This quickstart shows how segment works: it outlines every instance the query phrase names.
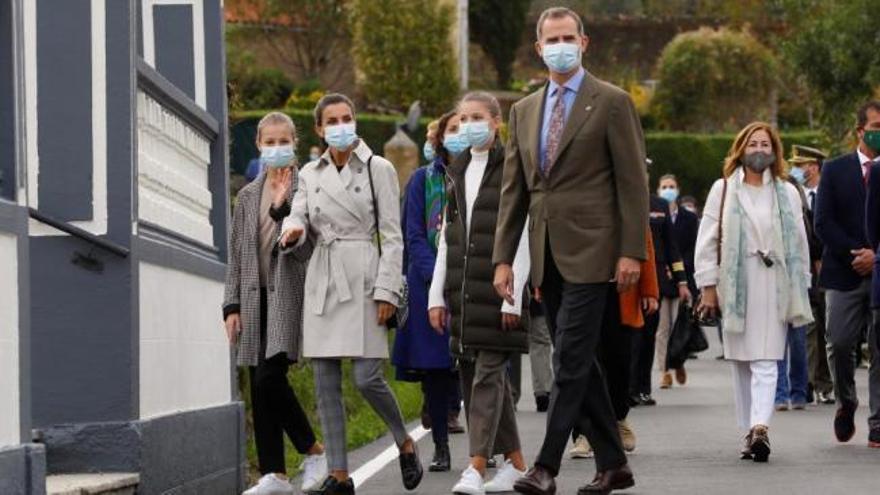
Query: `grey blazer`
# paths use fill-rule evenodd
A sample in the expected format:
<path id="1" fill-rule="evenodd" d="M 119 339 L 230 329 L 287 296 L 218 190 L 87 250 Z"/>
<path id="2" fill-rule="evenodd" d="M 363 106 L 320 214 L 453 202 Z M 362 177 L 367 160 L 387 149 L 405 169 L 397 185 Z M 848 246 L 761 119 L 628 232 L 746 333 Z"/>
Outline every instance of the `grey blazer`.
<path id="1" fill-rule="evenodd" d="M 261 195 L 266 177 L 264 173 L 240 191 L 234 212 L 231 236 L 229 242 L 229 255 L 223 307 L 223 318 L 232 313 L 240 313 L 242 329 L 237 346 L 237 365 L 242 366 L 257 366 L 261 349 L 260 332 L 260 289 L 258 253 L 259 247 L 258 224 Z M 265 345 L 265 358 L 271 357 L 279 353 L 286 353 L 289 360 L 296 361 L 300 355 L 302 335 L 302 311 L 306 265 L 314 246 L 310 240 L 300 246 L 281 252 L 276 247 L 273 251 L 270 267 L 270 277 L 267 288 L 267 341 Z M 276 237 L 281 231 L 281 221 L 290 213 L 290 207 L 298 182 L 298 174 L 295 170 L 292 179 L 293 183 L 288 201 L 278 210 L 272 209 L 269 213 L 276 222 Z"/>

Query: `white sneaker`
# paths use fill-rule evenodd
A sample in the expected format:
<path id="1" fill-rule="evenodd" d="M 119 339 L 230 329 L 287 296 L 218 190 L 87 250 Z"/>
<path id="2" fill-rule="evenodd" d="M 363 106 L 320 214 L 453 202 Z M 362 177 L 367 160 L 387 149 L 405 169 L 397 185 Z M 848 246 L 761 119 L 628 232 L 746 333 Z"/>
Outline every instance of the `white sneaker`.
<path id="1" fill-rule="evenodd" d="M 325 454 L 307 456 L 303 463 L 302 468 L 303 469 L 301 491 L 308 492 L 319 488 L 321 484 L 328 474 L 328 468 L 327 459 Z"/>
<path id="2" fill-rule="evenodd" d="M 484 495 L 485 493 L 483 479 L 480 474 L 473 466 L 469 465 L 467 469 L 463 472 L 459 481 L 452 489 L 452 493 L 459 495 Z"/>
<path id="3" fill-rule="evenodd" d="M 516 469 L 510 460 L 505 460 L 504 464 L 498 471 L 494 478 L 484 485 L 485 493 L 510 492 L 514 491 L 514 483 L 520 478 L 526 475 L 526 470 L 520 471 Z"/>
<path id="4" fill-rule="evenodd" d="M 569 456 L 573 459 L 577 459 L 590 458 L 594 456 L 593 451 L 588 441 L 584 435 L 579 435 L 576 439 L 573 447 L 569 452 Z"/>
<path id="5" fill-rule="evenodd" d="M 293 486 L 286 480 L 279 477 L 273 472 L 262 477 L 256 485 L 245 491 L 242 495 L 293 495 L 294 493 Z"/>

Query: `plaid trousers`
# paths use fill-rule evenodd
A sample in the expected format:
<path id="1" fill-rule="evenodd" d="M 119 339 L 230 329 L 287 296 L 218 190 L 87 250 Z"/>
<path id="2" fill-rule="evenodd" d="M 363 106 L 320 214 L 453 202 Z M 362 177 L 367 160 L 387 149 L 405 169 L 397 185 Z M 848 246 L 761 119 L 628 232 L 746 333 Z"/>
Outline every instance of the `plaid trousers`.
<path id="1" fill-rule="evenodd" d="M 329 470 L 348 471 L 346 447 L 346 421 L 342 393 L 342 359 L 312 358 L 311 363 L 314 373 L 319 416 L 321 421 Z M 393 436 L 397 445 L 401 446 L 409 437 L 397 402 L 384 377 L 384 359 L 366 358 L 352 358 L 354 385 L 364 398 L 387 425 Z"/>

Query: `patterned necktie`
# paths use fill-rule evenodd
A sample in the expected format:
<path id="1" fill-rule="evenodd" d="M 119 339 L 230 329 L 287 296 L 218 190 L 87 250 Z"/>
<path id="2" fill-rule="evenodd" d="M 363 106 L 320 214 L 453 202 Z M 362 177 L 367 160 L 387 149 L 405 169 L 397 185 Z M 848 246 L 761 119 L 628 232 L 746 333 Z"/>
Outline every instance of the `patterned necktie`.
<path id="1" fill-rule="evenodd" d="M 549 176 L 550 170 L 559 145 L 564 127 L 565 119 L 565 105 L 564 98 L 566 89 L 563 85 L 556 90 L 557 96 L 551 115 L 549 123 L 544 156 L 542 162 L 542 172 L 545 177 Z"/>

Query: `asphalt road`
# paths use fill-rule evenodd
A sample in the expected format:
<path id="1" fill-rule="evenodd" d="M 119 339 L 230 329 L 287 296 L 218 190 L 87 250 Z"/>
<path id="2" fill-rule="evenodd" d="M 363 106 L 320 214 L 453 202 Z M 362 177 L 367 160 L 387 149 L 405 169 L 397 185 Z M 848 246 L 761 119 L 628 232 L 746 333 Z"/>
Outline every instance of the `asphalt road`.
<path id="1" fill-rule="evenodd" d="M 866 425 L 867 409 L 866 370 L 859 370 L 857 379 L 862 406 L 858 411 L 856 436 L 849 444 L 839 444 L 834 439 L 832 425 L 835 406 L 810 406 L 804 411 L 777 412 L 769 430 L 773 450 L 769 464 L 760 464 L 739 460 L 740 435 L 735 425 L 729 364 L 712 359 L 717 352 L 717 341 L 699 359 L 688 361 L 689 382 L 686 386 L 654 391 L 659 406 L 635 408 L 629 416 L 638 438 L 637 451 L 629 458 L 636 477 L 636 487 L 620 493 L 637 494 L 880 494 L 880 449 L 868 449 Z M 453 470 L 447 473 L 426 473 L 423 482 L 414 493 L 403 490 L 396 459 L 367 479 L 357 490 L 359 495 L 424 494 L 448 494 L 467 464 L 467 435 L 453 435 L 451 439 Z M 534 460 L 543 439 L 546 415 L 536 412 L 532 397 L 528 359 L 523 357 L 523 397 L 519 404 L 518 423 L 527 461 Z M 593 460 L 573 460 L 565 458 L 557 483 L 559 494 L 574 494 L 579 487 L 594 476 Z M 392 444 L 388 436 L 351 454 L 351 466 L 362 466 Z M 434 450 L 429 433 L 418 444 L 426 467 Z"/>

